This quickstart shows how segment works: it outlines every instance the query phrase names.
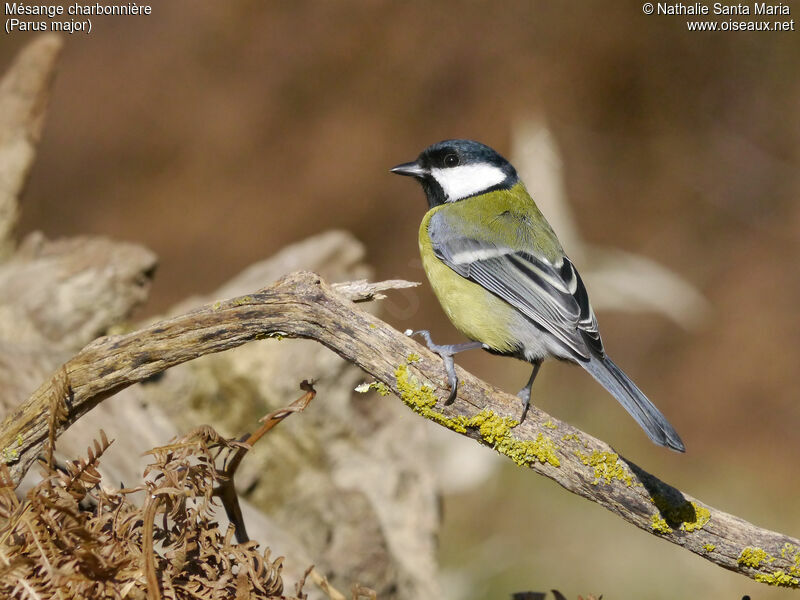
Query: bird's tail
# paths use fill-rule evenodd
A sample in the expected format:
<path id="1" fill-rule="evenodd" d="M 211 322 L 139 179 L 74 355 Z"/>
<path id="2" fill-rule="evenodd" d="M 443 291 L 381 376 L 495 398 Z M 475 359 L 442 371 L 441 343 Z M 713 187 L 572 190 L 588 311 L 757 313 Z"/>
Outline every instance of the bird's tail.
<path id="1" fill-rule="evenodd" d="M 654 405 L 609 357 L 595 357 L 589 361 L 580 363 L 591 375 L 613 395 L 644 430 L 653 442 L 680 452 L 685 452 L 685 446 L 677 433 L 661 412 Z"/>

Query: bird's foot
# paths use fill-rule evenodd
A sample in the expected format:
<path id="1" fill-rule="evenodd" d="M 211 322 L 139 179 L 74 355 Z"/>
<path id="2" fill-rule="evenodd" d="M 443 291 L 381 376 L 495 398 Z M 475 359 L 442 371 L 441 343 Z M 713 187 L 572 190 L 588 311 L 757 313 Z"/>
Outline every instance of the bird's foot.
<path id="1" fill-rule="evenodd" d="M 459 344 L 441 345 L 434 343 L 428 330 L 412 331 L 407 329 L 406 334 L 409 336 L 419 336 L 424 339 L 428 348 L 442 358 L 451 390 L 447 400 L 445 404 L 450 404 L 455 400 L 457 393 L 458 381 L 453 358 L 454 355 L 460 352 L 473 349 L 482 348 L 483 344 L 479 342 L 471 342 Z"/>
<path id="2" fill-rule="evenodd" d="M 540 361 L 533 363 L 533 367 L 531 375 L 526 385 L 519 391 L 517 395 L 523 402 L 523 409 L 520 421 L 520 423 L 524 422 L 530 405 L 531 394 L 532 386 L 537 375 L 542 362 Z"/>
<path id="3" fill-rule="evenodd" d="M 525 421 L 526 416 L 530 405 L 531 391 L 531 387 L 526 386 L 517 393 L 517 397 L 521 399 L 523 403 L 523 407 L 522 414 L 520 420 L 520 424 Z"/>

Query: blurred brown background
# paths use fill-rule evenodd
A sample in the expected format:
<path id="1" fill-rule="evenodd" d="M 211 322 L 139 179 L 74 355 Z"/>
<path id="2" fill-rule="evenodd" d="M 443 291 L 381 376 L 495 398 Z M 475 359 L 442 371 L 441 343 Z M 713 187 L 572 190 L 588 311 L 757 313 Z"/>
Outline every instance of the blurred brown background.
<path id="1" fill-rule="evenodd" d="M 41 228 L 49 237 L 94 233 L 143 243 L 160 255 L 160 267 L 147 310 L 152 315 L 192 293 L 211 290 L 247 265 L 290 242 L 329 228 L 349 229 L 366 244 L 378 278 L 424 279 L 417 253 L 417 227 L 426 206 L 419 187 L 387 172 L 439 139 L 469 136 L 508 154 L 514 125 L 529 115 L 545 115 L 562 153 L 568 197 L 586 241 L 627 250 L 657 260 L 698 287 L 714 307 L 712 317 L 699 331 L 686 332 L 659 316 L 601 313 L 601 330 L 612 355 L 670 418 L 688 445 L 685 457 L 655 447 L 587 375 L 563 365 L 547 365 L 534 391 L 534 403 L 610 442 L 631 460 L 714 506 L 789 535 L 800 535 L 800 404 L 794 378 L 800 359 L 800 280 L 797 263 L 800 252 L 800 33 L 688 33 L 681 17 L 644 16 L 639 3 L 451 2 L 173 2 L 155 4 L 152 16 L 95 19 L 93 35 L 68 38 L 44 135 L 23 203 L 22 233 Z M 559 589 L 570 597 L 593 592 L 609 598 L 742 597 L 783 598 L 792 592 L 768 589 L 651 537 L 531 474 L 504 464 L 482 487 L 445 498 L 441 559 L 454 599 L 504 598 L 512 591 Z M 440 341 L 459 341 L 427 287 L 389 298 L 386 318 L 399 329 L 429 327 Z M 522 386 L 529 370 L 522 364 L 474 352 L 458 362 L 509 391 Z M 0 42 L 2 68 L 32 34 L 13 34 Z"/>

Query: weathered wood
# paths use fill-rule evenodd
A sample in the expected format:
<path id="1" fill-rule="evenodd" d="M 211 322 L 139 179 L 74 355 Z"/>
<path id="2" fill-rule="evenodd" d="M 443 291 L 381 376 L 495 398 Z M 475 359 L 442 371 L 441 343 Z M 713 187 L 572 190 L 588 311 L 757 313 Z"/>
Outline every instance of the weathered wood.
<path id="1" fill-rule="evenodd" d="M 95 237 L 80 237 L 67 240 L 47 241 L 41 233 L 34 233 L 27 236 L 14 255 L 0 264 L 0 395 L 0 413 L 4 414 L 28 396 L 50 372 L 90 341 L 129 317 L 132 311 L 146 299 L 156 263 L 156 255 L 141 246 Z"/>
<path id="2" fill-rule="evenodd" d="M 59 433 L 104 399 L 127 386 L 202 355 L 227 350 L 253 340 L 281 336 L 314 339 L 365 370 L 422 415 L 482 443 L 562 485 L 565 489 L 598 503 L 638 527 L 693 552 L 718 565 L 765 583 L 799 586 L 800 580 L 800 540 L 779 533 L 762 529 L 735 516 L 717 510 L 672 487 L 615 454 L 607 444 L 532 407 L 525 422 L 517 426 L 513 417 L 519 414 L 518 400 L 460 370 L 459 398 L 449 407 L 442 403 L 448 392 L 440 358 L 351 302 L 363 298 L 363 291 L 348 297 L 348 286 L 338 286 L 336 292 L 313 273 L 295 273 L 256 293 L 214 303 L 127 335 L 104 337 L 93 342 L 65 364 L 68 381 L 68 415 L 59 425 Z M 6 419 L 0 432 L 0 447 L 8 457 L 10 448 L 17 457 L 9 466 L 17 482 L 46 444 L 48 432 L 47 408 L 59 385 L 56 374 Z"/>
<path id="3" fill-rule="evenodd" d="M 19 199 L 35 157 L 35 149 L 41 135 L 57 59 L 63 44 L 63 39 L 54 34 L 47 34 L 36 38 L 22 50 L 0 82 L 0 261 L 12 254 L 16 245 L 15 230 L 19 214 Z"/>
<path id="4" fill-rule="evenodd" d="M 359 582 L 376 590 L 382 599 L 440 599 L 436 553 L 440 519 L 435 463 L 428 460 L 427 430 L 395 400 L 353 393 L 353 388 L 365 379 L 362 370 L 311 340 L 264 340 L 179 365 L 143 385 L 132 386 L 83 416 L 58 441 L 58 450 L 68 458 L 83 450 L 85 443 L 101 426 L 117 440 L 100 467 L 106 481 L 139 481 L 143 467 L 141 452 L 205 422 L 227 436 L 238 437 L 257 428 L 257 419 L 296 398 L 298 382 L 315 377 L 320 397 L 304 416 L 281 425 L 249 453 L 237 475 L 238 490 L 257 512 L 242 504 L 249 534 L 278 555 L 284 555 L 284 581 L 299 581 L 310 564 L 329 576 L 331 585 L 349 590 L 356 573 Z M 246 294 L 297 270 L 312 270 L 331 282 L 355 280 L 371 275 L 364 246 L 346 231 L 327 231 L 285 247 L 273 256 L 251 265 L 217 289 L 169 308 L 168 316 L 176 316 L 198 306 Z M 154 426 L 167 420 L 175 433 L 167 434 Z M 364 307 L 375 315 L 383 308 L 380 303 L 369 303 Z M 366 296 L 380 291 L 364 287 Z M 308 596 L 318 600 L 313 589 Z"/>

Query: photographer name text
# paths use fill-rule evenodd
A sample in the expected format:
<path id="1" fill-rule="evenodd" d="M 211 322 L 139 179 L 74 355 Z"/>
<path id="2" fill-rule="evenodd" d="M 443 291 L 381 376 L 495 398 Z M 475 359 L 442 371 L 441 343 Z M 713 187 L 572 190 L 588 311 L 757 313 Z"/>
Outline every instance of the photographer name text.
<path id="1" fill-rule="evenodd" d="M 656 14 L 663 15 L 756 15 L 770 16 L 775 15 L 791 15 L 790 6 L 786 4 L 772 4 L 764 2 L 757 2 L 751 5 L 742 3 L 734 4 L 728 4 L 716 2 L 711 5 L 700 3 L 664 3 L 658 2 L 656 6 Z"/>

